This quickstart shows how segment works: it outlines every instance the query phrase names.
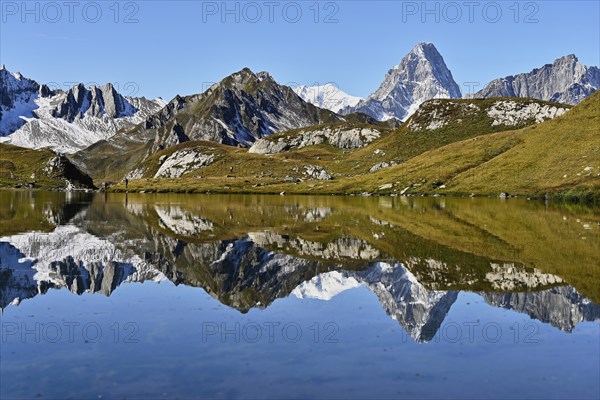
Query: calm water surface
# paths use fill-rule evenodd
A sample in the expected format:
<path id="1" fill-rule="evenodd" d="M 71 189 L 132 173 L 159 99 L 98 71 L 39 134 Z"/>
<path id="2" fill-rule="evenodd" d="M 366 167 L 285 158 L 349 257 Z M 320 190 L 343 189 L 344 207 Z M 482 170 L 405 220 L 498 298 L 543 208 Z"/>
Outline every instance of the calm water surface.
<path id="1" fill-rule="evenodd" d="M 0 398 L 583 398 L 600 398 L 600 211 L 579 206 L 554 206 L 535 202 L 487 199 L 350 198 L 335 197 L 73 194 L 0 191 Z"/>

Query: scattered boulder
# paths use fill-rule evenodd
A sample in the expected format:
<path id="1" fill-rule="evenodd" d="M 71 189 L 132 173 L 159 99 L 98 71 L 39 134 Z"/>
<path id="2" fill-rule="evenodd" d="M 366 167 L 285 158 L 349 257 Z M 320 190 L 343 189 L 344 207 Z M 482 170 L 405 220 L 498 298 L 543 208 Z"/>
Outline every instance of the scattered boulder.
<path id="1" fill-rule="evenodd" d="M 325 168 L 319 166 L 307 165 L 308 166 L 304 166 L 304 175 L 312 179 L 319 180 L 332 180 L 333 178 L 328 172 Z"/>

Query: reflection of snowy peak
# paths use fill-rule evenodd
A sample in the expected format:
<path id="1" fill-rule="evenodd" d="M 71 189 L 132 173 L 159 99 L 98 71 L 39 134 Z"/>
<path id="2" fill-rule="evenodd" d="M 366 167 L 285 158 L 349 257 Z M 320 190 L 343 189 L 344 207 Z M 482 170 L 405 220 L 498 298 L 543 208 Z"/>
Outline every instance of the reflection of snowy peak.
<path id="1" fill-rule="evenodd" d="M 434 337 L 450 308 L 457 298 L 459 292 L 434 291 L 426 289 L 423 285 L 418 282 L 413 274 L 400 264 L 391 265 L 386 263 L 376 263 L 373 267 L 363 272 L 353 273 L 357 280 L 364 282 L 377 296 L 387 313 L 393 318 L 398 321 L 410 336 L 418 342 L 427 342 Z"/>
<path id="2" fill-rule="evenodd" d="M 127 281 L 161 280 L 165 279 L 161 273 L 156 271 L 136 255 L 124 253 L 108 240 L 95 237 L 72 225 L 63 225 L 48 233 L 26 233 L 0 238 L 2 262 L 0 274 L 10 274 L 10 279 L 16 287 L 21 289 L 12 293 L 13 299 L 7 298 L 3 287 L 2 306 L 33 296 L 39 292 L 44 293 L 49 287 L 65 287 L 77 294 L 85 292 L 100 292 L 108 295 L 121 283 Z"/>
<path id="3" fill-rule="evenodd" d="M 310 280 L 302 283 L 293 290 L 292 294 L 299 298 L 311 298 L 323 300 L 329 300 L 341 293 L 347 290 L 360 286 L 360 284 L 355 278 L 346 276 L 342 273 L 338 271 L 333 271 L 318 275 Z"/>
<path id="4" fill-rule="evenodd" d="M 16 305 L 23 299 L 32 297 L 36 295 L 38 291 L 37 284 L 34 278 L 35 271 L 32 267 L 33 261 L 26 259 L 23 253 L 8 243 L 4 242 L 0 242 L 0 310 L 11 304 Z"/>
<path id="5" fill-rule="evenodd" d="M 126 97 L 119 94 L 110 83 L 100 86 L 91 86 L 87 88 L 81 83 L 65 92 L 60 91 L 54 92 L 32 80 L 24 78 L 19 73 L 11 74 L 5 69 L 0 69 L 0 136 L 4 136 L 1 141 L 19 146 L 36 149 L 48 147 L 60 152 L 71 153 L 112 136 L 119 130 L 142 122 L 149 116 L 165 105 L 162 99 L 150 100 L 143 98 Z"/>
<path id="6" fill-rule="evenodd" d="M 419 342 L 427 342 L 434 337 L 450 308 L 456 300 L 458 292 L 435 291 L 427 289 L 417 281 L 416 277 L 401 264 L 392 265 L 387 263 L 377 262 L 365 271 L 335 271 L 322 274 L 298 286 L 292 293 L 298 298 L 314 298 L 324 300 L 329 300 L 339 293 L 365 284 L 375 294 L 387 313 L 401 325 L 412 338 Z"/>

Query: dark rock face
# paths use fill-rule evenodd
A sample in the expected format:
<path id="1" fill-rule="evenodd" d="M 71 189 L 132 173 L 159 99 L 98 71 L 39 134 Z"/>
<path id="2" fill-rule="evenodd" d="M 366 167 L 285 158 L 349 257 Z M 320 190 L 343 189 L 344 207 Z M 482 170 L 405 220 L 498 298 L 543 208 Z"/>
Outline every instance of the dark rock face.
<path id="1" fill-rule="evenodd" d="M 274 253 L 259 246 L 249 239 L 232 240 L 208 243 L 189 243 L 164 237 L 157 237 L 151 251 L 145 253 L 145 260 L 157 268 L 176 284 L 182 284 L 202 288 L 221 302 L 242 312 L 246 312 L 255 307 L 264 308 L 277 299 L 289 295 L 294 288 L 304 281 L 313 277 L 321 270 L 327 270 L 321 263 Z"/>
<path id="2" fill-rule="evenodd" d="M 56 118 L 62 118 L 72 123 L 76 119 L 80 119 L 86 116 L 116 118 L 135 114 L 138 110 L 114 89 L 113 85 L 109 83 L 99 87 L 95 86 L 87 88 L 81 83 L 65 93 L 64 97 L 58 105 L 52 110 L 52 115 Z"/>
<path id="3" fill-rule="evenodd" d="M 58 278 L 64 282 L 66 287 L 73 293 L 80 294 L 87 292 L 95 293 L 99 292 L 108 296 L 133 272 L 133 268 L 125 264 L 114 262 L 110 262 L 105 266 L 98 262 L 93 262 L 86 266 L 80 261 L 75 261 L 71 256 L 64 259 L 65 260 L 52 262 L 49 269 L 54 272 Z"/>
<path id="4" fill-rule="evenodd" d="M 184 97 L 177 96 L 164 108 L 158 113 L 151 116 L 144 122 L 144 129 L 155 133 L 154 152 L 188 140 L 202 140 L 213 141 L 229 145 L 248 147 L 259 138 L 286 130 L 342 120 L 340 116 L 328 110 L 324 110 L 304 101 L 291 88 L 277 84 L 270 75 L 264 72 L 255 74 L 247 68 L 231 75 L 201 94 Z"/>
<path id="5" fill-rule="evenodd" d="M 58 154 L 49 160 L 44 170 L 45 174 L 50 177 L 63 178 L 69 181 L 73 185 L 77 187 L 92 189 L 96 188 L 91 177 L 84 173 L 65 156 L 61 154 Z"/>
<path id="6" fill-rule="evenodd" d="M 49 97 L 57 94 L 45 85 L 40 85 L 35 81 L 27 78 L 18 73 L 12 73 L 2 66 L 0 68 L 0 136 L 5 136 L 10 134 L 22 126 L 26 122 L 19 115 L 9 112 L 17 109 L 24 117 L 31 117 L 35 115 L 34 111 L 37 107 L 35 100 L 40 97 Z"/>
<path id="7" fill-rule="evenodd" d="M 483 89 L 473 96 L 477 98 L 502 97 L 527 97 L 560 103 L 575 105 L 600 88 L 600 69 L 594 66 L 588 67 L 580 63 L 577 57 L 571 54 L 555 60 L 553 64 L 547 64 L 540 68 L 534 69 L 530 72 L 498 79 L 491 82 Z"/>

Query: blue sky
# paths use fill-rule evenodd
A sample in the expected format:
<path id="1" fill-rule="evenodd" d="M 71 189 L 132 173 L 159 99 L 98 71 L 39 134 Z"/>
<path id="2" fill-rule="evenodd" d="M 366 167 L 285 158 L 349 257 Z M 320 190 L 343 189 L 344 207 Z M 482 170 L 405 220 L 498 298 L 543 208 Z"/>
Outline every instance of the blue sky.
<path id="1" fill-rule="evenodd" d="M 465 91 L 464 82 L 479 82 L 482 86 L 494 78 L 531 70 L 566 54 L 573 53 L 586 65 L 600 65 L 600 1 L 473 1 L 440 2 L 404 1 L 258 1 L 254 2 L 170 1 L 129 1 L 65 2 L 27 2 L 2 0 L 0 4 L 0 63 L 40 82 L 55 82 L 56 86 L 64 87 L 75 81 L 87 83 L 113 82 L 125 93 L 170 99 L 176 94 L 199 93 L 210 84 L 246 66 L 256 71 L 267 70 L 282 84 L 321 84 L 332 82 L 352 95 L 366 96 L 377 88 L 387 70 L 396 64 L 419 41 L 433 42 L 444 57 L 458 84 Z"/>

